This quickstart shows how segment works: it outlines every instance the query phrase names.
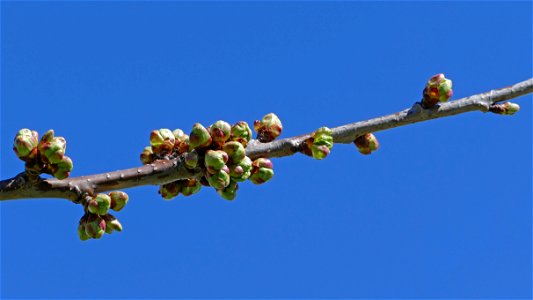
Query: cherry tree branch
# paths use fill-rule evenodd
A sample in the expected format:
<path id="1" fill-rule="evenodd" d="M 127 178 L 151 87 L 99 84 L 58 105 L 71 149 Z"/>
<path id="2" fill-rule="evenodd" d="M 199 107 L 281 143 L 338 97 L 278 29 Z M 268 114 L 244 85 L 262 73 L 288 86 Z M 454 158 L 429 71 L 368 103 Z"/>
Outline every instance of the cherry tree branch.
<path id="1" fill-rule="evenodd" d="M 62 180 L 55 179 L 29 178 L 26 173 L 21 173 L 12 178 L 0 181 L 0 201 L 7 200 L 41 198 L 54 198 L 65 199 L 78 203 L 84 196 L 106 191 L 130 188 L 146 185 L 159 185 L 182 179 L 202 177 L 201 169 L 189 170 L 183 166 L 183 156 L 169 160 L 159 160 L 147 165 L 133 168 L 106 173 L 69 178 Z M 488 112 L 495 103 L 519 97 L 533 92 L 533 77 L 510 86 L 463 98 L 426 109 L 419 103 L 415 103 L 412 107 L 390 115 L 375 118 L 332 128 L 332 135 L 335 143 L 351 143 L 360 135 L 389 129 L 433 119 L 451 116 L 472 111 Z M 261 143 L 256 140 L 250 141 L 246 149 L 247 156 L 253 159 L 261 157 L 267 157 L 271 158 L 289 156 L 301 151 L 310 134 L 282 139 L 268 143 Z"/>

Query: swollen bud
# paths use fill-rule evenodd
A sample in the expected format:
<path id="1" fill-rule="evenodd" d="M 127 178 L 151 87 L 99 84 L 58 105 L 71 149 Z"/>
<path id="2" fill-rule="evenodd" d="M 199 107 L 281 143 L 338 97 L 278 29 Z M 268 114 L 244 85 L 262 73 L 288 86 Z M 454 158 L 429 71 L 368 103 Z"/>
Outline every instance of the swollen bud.
<path id="1" fill-rule="evenodd" d="M 238 163 L 244 159 L 245 155 L 245 150 L 244 146 L 240 143 L 235 141 L 231 141 L 224 144 L 223 148 L 222 148 L 224 152 L 226 152 L 229 158 L 228 162 L 231 164 L 235 164 Z"/>
<path id="2" fill-rule="evenodd" d="M 98 193 L 94 198 L 89 201 L 88 202 L 87 207 L 90 213 L 97 215 L 103 215 L 107 214 L 111 205 L 111 198 L 108 194 Z"/>
<path id="3" fill-rule="evenodd" d="M 175 142 L 175 138 L 173 132 L 168 129 L 163 128 L 158 130 L 153 130 L 150 135 L 150 144 L 154 153 L 157 154 L 166 154 L 171 152 L 174 147 Z"/>
<path id="4" fill-rule="evenodd" d="M 252 168 L 252 162 L 250 158 L 246 156 L 239 163 L 230 165 L 230 167 L 229 165 L 231 179 L 239 182 L 244 181 L 250 177 Z"/>
<path id="5" fill-rule="evenodd" d="M 175 181 L 160 186 L 159 192 L 164 199 L 169 200 L 177 196 L 180 192 L 182 188 L 182 185 L 180 181 Z"/>
<path id="6" fill-rule="evenodd" d="M 110 204 L 110 208 L 113 210 L 118 212 L 118 211 L 122 210 L 127 203 L 129 199 L 128 195 L 124 192 L 120 191 L 114 191 L 109 193 L 109 196 L 111 200 Z"/>
<path id="7" fill-rule="evenodd" d="M 328 156 L 333 146 L 332 130 L 327 127 L 322 127 L 315 131 L 312 135 L 312 144 L 310 147 L 312 157 L 319 160 L 323 159 Z"/>
<path id="8" fill-rule="evenodd" d="M 193 169 L 197 167 L 199 157 L 197 152 L 194 149 L 186 154 L 185 153 L 184 159 L 185 167 L 189 169 Z"/>
<path id="9" fill-rule="evenodd" d="M 445 78 L 444 74 L 436 74 L 429 79 L 423 92 L 423 98 L 422 102 L 426 108 L 430 108 L 434 106 L 439 102 L 446 102 L 451 98 L 453 94 L 452 85 L 452 81 Z"/>
<path id="10" fill-rule="evenodd" d="M 195 123 L 189 136 L 189 145 L 190 149 L 202 148 L 206 147 L 210 145 L 212 141 L 212 137 L 210 135 L 209 131 L 203 126 L 199 123 Z"/>
<path id="11" fill-rule="evenodd" d="M 39 143 L 38 148 L 41 158 L 45 163 L 52 164 L 58 163 L 63 158 L 66 148 L 66 140 L 62 137 L 53 137 L 51 141 L 47 142 L 43 142 Z"/>
<path id="12" fill-rule="evenodd" d="M 213 174 L 221 170 L 225 165 L 228 161 L 229 157 L 227 153 L 221 150 L 208 150 L 205 154 L 205 165 L 209 173 Z"/>
<path id="13" fill-rule="evenodd" d="M 174 150 L 175 149 L 179 155 L 189 150 L 189 136 L 184 133 L 181 129 L 176 129 L 172 132 L 175 138 Z"/>
<path id="14" fill-rule="evenodd" d="M 84 223 L 80 223 L 78 227 L 78 235 L 80 239 L 80 240 L 84 241 L 89 239 L 90 238 L 87 234 L 86 232 L 85 225 Z"/>
<path id="15" fill-rule="evenodd" d="M 153 162 L 156 158 L 152 150 L 152 147 L 150 146 L 146 147 L 145 147 L 143 151 L 140 155 L 140 159 L 143 164 L 149 164 Z"/>
<path id="16" fill-rule="evenodd" d="M 234 200 L 236 196 L 236 192 L 238 189 L 238 183 L 232 180 L 229 184 L 229 185 L 224 188 L 220 189 L 217 189 L 217 193 L 223 198 L 227 200 Z"/>
<path id="17" fill-rule="evenodd" d="M 231 131 L 231 127 L 229 123 L 225 122 L 226 121 L 219 120 L 210 126 L 210 134 L 212 138 L 213 142 L 217 143 L 217 144 L 221 145 L 226 141 L 229 139 Z"/>
<path id="18" fill-rule="evenodd" d="M 187 179 L 183 181 L 183 186 L 181 190 L 182 194 L 185 196 L 189 196 L 196 193 L 200 191 L 201 187 L 201 184 L 199 180 L 193 179 Z"/>
<path id="19" fill-rule="evenodd" d="M 21 129 L 15 137 L 13 149 L 17 156 L 22 160 L 30 160 L 35 158 L 37 153 L 38 138 L 38 134 L 36 131 L 32 131 L 28 129 Z"/>
<path id="20" fill-rule="evenodd" d="M 55 164 L 50 165 L 49 167 L 51 171 L 51 174 L 56 178 L 60 180 L 64 179 L 70 176 L 70 171 L 71 171 L 73 167 L 73 163 L 69 156 L 63 156 L 61 160 Z"/>
<path id="21" fill-rule="evenodd" d="M 105 232 L 106 228 L 106 223 L 104 219 L 98 215 L 93 214 L 89 214 L 88 218 L 85 225 L 85 231 L 87 236 L 91 238 L 98 239 L 102 237 Z"/>
<path id="22" fill-rule="evenodd" d="M 264 158 L 257 158 L 252 164 L 252 168 L 251 175 L 249 178 L 250 181 L 255 184 L 261 184 L 266 182 L 270 180 L 274 175 L 272 162 L 268 159 Z"/>
<path id="23" fill-rule="evenodd" d="M 216 189 L 220 189 L 224 188 L 229 185 L 230 181 L 230 177 L 229 173 L 225 170 L 221 170 L 213 174 L 207 173 L 207 180 L 210 186 L 211 186 Z"/>
<path id="24" fill-rule="evenodd" d="M 231 133 L 230 140 L 239 142 L 240 143 L 245 147 L 252 137 L 252 132 L 247 122 L 243 121 L 239 121 L 231 127 Z"/>
<path id="25" fill-rule="evenodd" d="M 109 234 L 110 234 L 114 231 L 116 231 L 121 232 L 123 228 L 122 227 L 121 223 L 119 222 L 117 218 L 110 214 L 107 214 L 102 217 L 105 221 L 106 225 L 105 232 Z"/>
<path id="26" fill-rule="evenodd" d="M 273 141 L 280 135 L 283 127 L 281 122 L 279 118 L 273 113 L 268 113 L 270 114 L 265 115 L 261 121 L 257 120 L 254 123 L 254 129 L 257 133 L 257 138 L 259 141 L 264 143 Z"/>
<path id="27" fill-rule="evenodd" d="M 359 152 L 365 155 L 371 154 L 371 153 L 379 148 L 379 143 L 376 137 L 371 133 L 367 133 L 365 134 L 360 136 L 355 139 L 354 143 L 357 148 L 358 148 Z"/>

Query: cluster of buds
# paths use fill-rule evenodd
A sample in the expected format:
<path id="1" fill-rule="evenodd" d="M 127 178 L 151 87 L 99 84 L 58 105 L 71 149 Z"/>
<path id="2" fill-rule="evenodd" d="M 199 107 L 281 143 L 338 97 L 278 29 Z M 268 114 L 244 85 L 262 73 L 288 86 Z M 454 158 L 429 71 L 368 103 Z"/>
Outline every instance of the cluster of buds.
<path id="1" fill-rule="evenodd" d="M 422 103 L 425 108 L 430 108 L 434 106 L 439 102 L 446 102 L 451 98 L 453 94 L 452 85 L 452 81 L 445 78 L 444 74 L 436 74 L 429 79 L 423 92 L 423 96 Z"/>
<path id="2" fill-rule="evenodd" d="M 316 159 L 321 160 L 328 156 L 333 146 L 332 130 L 327 127 L 321 127 L 311 134 L 311 137 L 306 140 L 303 148 L 301 152 Z"/>
<path id="3" fill-rule="evenodd" d="M 68 177 L 73 167 L 72 159 L 65 155 L 66 147 L 66 140 L 62 137 L 58 137 L 54 136 L 54 131 L 50 130 L 45 133 L 39 141 L 38 136 L 38 132 L 27 129 L 21 129 L 15 137 L 13 149 L 17 156 L 26 163 L 25 168 L 28 175 L 37 176 L 42 173 L 50 174 L 58 179 L 64 179 Z"/>
<path id="4" fill-rule="evenodd" d="M 276 139 L 281 134 L 283 127 L 281 122 L 279 118 L 273 113 L 269 113 L 262 118 L 262 120 L 258 120 L 254 121 L 254 129 L 257 133 L 257 138 L 260 142 L 265 143 L 270 142 Z"/>
<path id="5" fill-rule="evenodd" d="M 519 111 L 521 107 L 517 104 L 510 102 L 505 102 L 507 103 L 500 104 L 496 104 L 492 105 L 489 107 L 489 111 L 495 113 L 495 114 L 508 115 L 512 115 Z"/>
<path id="6" fill-rule="evenodd" d="M 379 148 L 379 143 L 376 137 L 371 133 L 366 133 L 356 138 L 354 142 L 355 145 L 358 149 L 360 153 L 366 155 L 371 154 L 371 153 Z"/>
<path id="7" fill-rule="evenodd" d="M 79 238 L 84 241 L 90 239 L 98 239 L 102 237 L 104 233 L 110 234 L 114 231 L 122 231 L 122 226 L 116 217 L 109 213 L 110 209 L 118 212 L 124 208 L 128 201 L 128 195 L 121 191 L 114 191 L 107 194 L 100 193 L 93 197 L 86 198 L 85 207 L 85 213 L 81 218 L 79 222 L 78 231 Z"/>
<path id="8" fill-rule="evenodd" d="M 169 159 L 181 156 L 186 167 L 190 169 L 200 168 L 203 172 L 203 176 L 198 179 L 177 180 L 160 186 L 159 192 L 164 199 L 171 199 L 181 194 L 188 196 L 199 192 L 202 185 L 213 187 L 222 198 L 229 200 L 234 200 L 238 186 L 238 182 L 249 180 L 256 184 L 265 183 L 273 177 L 272 163 L 269 159 L 260 158 L 253 162 L 246 154 L 245 149 L 252 137 L 252 131 L 246 122 L 240 121 L 233 125 L 220 120 L 206 128 L 200 123 L 195 123 L 189 135 L 184 134 L 182 130 L 178 129 L 171 131 L 167 129 L 153 130 L 150 136 L 150 146 L 145 148 L 140 156 L 142 162 L 147 165 L 158 159 Z M 263 141 L 275 139 L 281 132 L 282 126 L 278 117 L 272 113 L 263 117 L 262 121 L 256 121 L 254 127 Z"/>

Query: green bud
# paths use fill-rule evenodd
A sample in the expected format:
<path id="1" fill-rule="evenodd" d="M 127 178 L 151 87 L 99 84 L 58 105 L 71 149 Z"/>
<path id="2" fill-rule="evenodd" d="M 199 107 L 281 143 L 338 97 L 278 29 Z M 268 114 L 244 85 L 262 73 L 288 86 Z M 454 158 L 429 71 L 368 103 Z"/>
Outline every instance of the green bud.
<path id="1" fill-rule="evenodd" d="M 246 156 L 245 158 L 238 163 L 229 166 L 230 171 L 230 175 L 232 179 L 232 180 L 237 181 L 239 182 L 244 181 L 250 177 L 252 168 L 252 162 L 250 158 Z"/>
<path id="2" fill-rule="evenodd" d="M 182 183 L 179 181 L 175 181 L 160 186 L 159 192 L 164 199 L 169 200 L 177 196 L 180 192 L 182 188 Z"/>
<path id="3" fill-rule="evenodd" d="M 238 122 L 232 126 L 230 140 L 239 142 L 240 143 L 245 147 L 252 137 L 252 132 L 247 122 L 243 121 Z"/>
<path id="4" fill-rule="evenodd" d="M 236 196 L 236 193 L 238 189 L 238 183 L 232 180 L 227 187 L 221 189 L 217 189 L 217 193 L 223 198 L 227 200 L 234 200 Z"/>
<path id="5" fill-rule="evenodd" d="M 185 141 L 185 140 L 188 136 L 182 131 L 184 130 L 179 129 L 175 129 L 173 132 L 173 134 L 175 138 L 175 140 L 180 142 Z"/>
<path id="6" fill-rule="evenodd" d="M 202 148 L 207 147 L 211 144 L 212 140 L 212 138 L 210 135 L 209 131 L 203 126 L 199 123 L 195 123 L 189 136 L 189 145 L 190 149 Z"/>
<path id="7" fill-rule="evenodd" d="M 445 78 L 444 74 L 436 74 L 429 79 L 423 92 L 423 103 L 426 108 L 430 108 L 434 106 L 439 102 L 445 102 L 449 100 L 453 95 L 452 85 L 452 81 Z"/>
<path id="8" fill-rule="evenodd" d="M 251 176 L 249 178 L 250 181 L 255 184 L 260 184 L 264 183 L 268 181 L 273 177 L 274 173 L 272 169 L 273 167 L 271 160 L 264 158 L 257 158 L 252 164 Z"/>
<path id="9" fill-rule="evenodd" d="M 73 163 L 69 156 L 63 156 L 61 160 L 57 163 L 49 166 L 52 174 L 54 177 L 60 180 L 64 179 L 70 176 L 70 171 L 71 171 L 73 167 Z"/>
<path id="10" fill-rule="evenodd" d="M 224 152 L 226 152 L 229 158 L 228 162 L 231 164 L 234 164 L 239 162 L 243 160 L 246 155 L 245 154 L 245 150 L 244 146 L 240 143 L 235 141 L 231 141 L 224 144 L 223 148 L 222 148 Z"/>
<path id="11" fill-rule="evenodd" d="M 254 123 L 254 130 L 257 132 L 259 141 L 264 143 L 274 141 L 281 133 L 283 128 L 280 120 L 274 113 L 270 113 L 265 115 L 261 121 L 257 120 Z"/>
<path id="12" fill-rule="evenodd" d="M 317 145 L 313 144 L 311 148 L 313 158 L 320 160 L 325 158 L 329 155 L 330 151 L 330 150 L 327 146 L 323 145 Z"/>
<path id="13" fill-rule="evenodd" d="M 123 209 L 127 203 L 129 199 L 128 195 L 124 192 L 120 191 L 114 191 L 109 193 L 109 196 L 111 200 L 110 204 L 110 208 L 115 211 L 119 211 Z"/>
<path id="14" fill-rule="evenodd" d="M 272 169 L 264 168 L 259 168 L 254 172 L 256 173 L 252 172 L 251 176 L 249 178 L 250 181 L 255 184 L 260 184 L 264 183 L 268 181 L 273 178 L 274 173 Z"/>
<path id="15" fill-rule="evenodd" d="M 230 181 L 230 177 L 229 173 L 224 170 L 222 170 L 212 174 L 208 173 L 207 175 L 207 179 L 210 185 L 211 186 L 216 189 L 221 189 L 229 185 Z"/>
<path id="16" fill-rule="evenodd" d="M 108 214 L 101 217 L 105 220 L 106 226 L 105 232 L 109 234 L 110 234 L 114 231 L 116 231 L 121 232 L 123 228 L 122 227 L 121 223 L 119 222 L 117 218 L 110 214 Z"/>
<path id="17" fill-rule="evenodd" d="M 98 215 L 104 215 L 108 213 L 111 203 L 111 199 L 109 195 L 101 193 L 98 193 L 93 199 L 89 201 L 87 207 L 90 213 Z"/>
<path id="18" fill-rule="evenodd" d="M 173 132 L 168 129 L 162 128 L 164 129 L 154 130 L 152 131 L 150 137 L 150 142 L 152 149 L 155 154 L 166 154 L 171 152 L 174 147 L 175 142 L 175 138 Z"/>
<path id="19" fill-rule="evenodd" d="M 193 169 L 197 167 L 199 158 L 197 151 L 193 149 L 190 152 L 186 153 L 184 157 L 184 161 L 186 168 L 191 169 Z"/>
<path id="20" fill-rule="evenodd" d="M 327 127 L 322 127 L 313 133 L 311 138 L 306 141 L 307 148 L 310 148 L 303 152 L 308 155 L 311 154 L 312 157 L 319 160 L 323 159 L 328 156 L 333 146 L 332 130 Z"/>
<path id="21" fill-rule="evenodd" d="M 204 159 L 205 165 L 208 171 L 209 172 L 213 174 L 221 170 L 225 165 L 228 161 L 229 158 L 227 153 L 221 150 L 209 150 L 205 153 L 205 157 Z"/>
<path id="22" fill-rule="evenodd" d="M 499 104 L 494 104 L 490 106 L 489 111 L 490 111 L 497 114 L 506 115 L 512 115 L 519 111 L 521 107 L 517 104 L 509 102 L 505 102 L 507 103 Z"/>
<path id="23" fill-rule="evenodd" d="M 217 143 L 217 144 L 221 145 L 226 141 L 229 139 L 231 132 L 231 128 L 230 124 L 224 121 L 220 120 L 210 126 L 210 134 L 212 138 L 213 142 Z"/>
<path id="24" fill-rule="evenodd" d="M 44 163 L 53 164 L 58 163 L 63 157 L 66 150 L 66 140 L 62 137 L 53 137 L 51 141 L 47 142 L 41 142 L 38 146 L 38 150 Z"/>
<path id="25" fill-rule="evenodd" d="M 21 129 L 15 137 L 13 149 L 17 156 L 22 160 L 30 160 L 35 158 L 37 153 L 38 138 L 38 134 L 36 131 L 32 131 L 28 129 Z"/>
<path id="26" fill-rule="evenodd" d="M 181 191 L 184 196 L 189 196 L 196 193 L 200 191 L 201 187 L 201 184 L 199 180 L 193 179 L 186 179 L 188 180 L 183 180 L 183 186 Z"/>
<path id="27" fill-rule="evenodd" d="M 43 134 L 42 139 L 41 137 L 40 143 L 51 142 L 53 140 L 54 136 L 54 131 L 55 130 L 51 129 L 49 130 Z"/>
<path id="28" fill-rule="evenodd" d="M 80 240 L 84 241 L 89 239 L 90 237 L 87 235 L 85 227 L 85 224 L 80 223 L 78 227 L 78 235 L 80 239 Z"/>
<path id="29" fill-rule="evenodd" d="M 93 214 L 89 214 L 85 227 L 85 231 L 88 237 L 92 238 L 97 239 L 101 238 L 105 232 L 106 228 L 106 223 L 104 219 L 98 215 Z"/>
<path id="30" fill-rule="evenodd" d="M 145 147 L 143 151 L 140 155 L 140 159 L 143 164 L 148 164 L 152 163 L 155 159 L 155 156 L 152 150 L 152 147 L 150 146 L 146 147 Z"/>
<path id="31" fill-rule="evenodd" d="M 371 133 L 367 133 L 365 134 L 360 136 L 355 139 L 354 143 L 357 148 L 358 148 L 359 152 L 365 155 L 371 154 L 371 153 L 379 148 L 379 143 L 376 137 Z"/>

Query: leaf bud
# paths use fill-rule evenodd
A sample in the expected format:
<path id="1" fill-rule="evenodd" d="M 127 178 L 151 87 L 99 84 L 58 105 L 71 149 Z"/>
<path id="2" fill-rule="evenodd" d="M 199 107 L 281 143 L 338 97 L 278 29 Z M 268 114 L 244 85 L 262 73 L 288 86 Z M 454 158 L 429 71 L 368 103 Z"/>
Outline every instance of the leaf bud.
<path id="1" fill-rule="evenodd" d="M 444 74 L 436 74 L 429 79 L 423 92 L 423 98 L 422 102 L 426 108 L 430 108 L 434 106 L 439 102 L 445 102 L 449 100 L 453 96 L 452 83 L 450 79 L 445 78 Z"/>

